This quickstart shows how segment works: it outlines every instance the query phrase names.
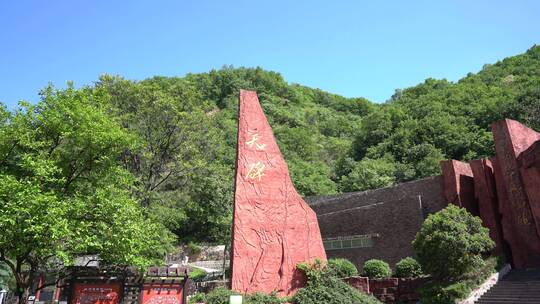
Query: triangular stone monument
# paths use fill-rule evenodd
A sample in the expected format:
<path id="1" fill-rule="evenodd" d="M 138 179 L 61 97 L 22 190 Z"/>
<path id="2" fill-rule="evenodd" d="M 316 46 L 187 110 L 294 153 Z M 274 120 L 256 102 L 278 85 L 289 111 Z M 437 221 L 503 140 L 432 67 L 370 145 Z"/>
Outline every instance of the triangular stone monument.
<path id="1" fill-rule="evenodd" d="M 296 269 L 296 265 L 301 262 L 318 258 L 325 260 L 326 258 L 316 215 L 296 191 L 289 175 L 288 169 L 277 144 L 270 126 L 261 108 L 256 92 L 241 90 L 239 101 L 237 156 L 231 264 L 232 270 L 231 286 L 233 290 L 244 293 L 261 292 L 267 293 L 276 292 L 281 295 L 291 295 L 306 282 L 303 275 Z"/>

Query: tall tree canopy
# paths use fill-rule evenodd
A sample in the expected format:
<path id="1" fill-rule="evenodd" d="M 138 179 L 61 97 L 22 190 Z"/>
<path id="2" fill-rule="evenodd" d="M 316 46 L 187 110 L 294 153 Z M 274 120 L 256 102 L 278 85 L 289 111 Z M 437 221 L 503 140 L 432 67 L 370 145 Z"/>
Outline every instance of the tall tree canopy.
<path id="1" fill-rule="evenodd" d="M 77 256 L 91 254 L 98 255 L 102 264 L 117 264 L 143 267 L 161 261 L 171 239 L 159 222 L 148 219 L 133 197 L 134 177 L 117 161 L 125 152 L 137 149 L 134 137 L 119 124 L 118 120 L 110 115 L 108 93 L 103 90 L 90 88 L 58 90 L 50 87 L 42 91 L 42 99 L 37 105 L 23 104 L 17 111 L 10 113 L 2 109 L 0 125 L 0 255 L 0 261 L 9 267 L 16 280 L 16 291 L 21 301 L 26 299 L 38 271 L 55 270 L 66 265 L 71 265 Z"/>

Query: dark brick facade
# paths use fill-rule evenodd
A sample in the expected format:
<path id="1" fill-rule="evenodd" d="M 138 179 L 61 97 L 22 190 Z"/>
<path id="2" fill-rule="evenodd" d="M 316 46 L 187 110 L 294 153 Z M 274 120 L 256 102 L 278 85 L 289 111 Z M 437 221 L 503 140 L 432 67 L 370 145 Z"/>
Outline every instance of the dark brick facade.
<path id="1" fill-rule="evenodd" d="M 361 269 L 365 261 L 372 258 L 384 259 L 393 267 L 402 258 L 413 255 L 411 243 L 425 218 L 429 214 L 439 211 L 447 205 L 442 189 L 442 176 L 436 176 L 385 188 L 368 191 L 329 196 L 307 197 L 306 200 L 317 214 L 318 221 L 323 239 L 346 237 L 358 235 L 371 235 L 370 247 L 340 249 L 326 250 L 327 255 L 330 259 L 338 257 L 348 259 Z"/>

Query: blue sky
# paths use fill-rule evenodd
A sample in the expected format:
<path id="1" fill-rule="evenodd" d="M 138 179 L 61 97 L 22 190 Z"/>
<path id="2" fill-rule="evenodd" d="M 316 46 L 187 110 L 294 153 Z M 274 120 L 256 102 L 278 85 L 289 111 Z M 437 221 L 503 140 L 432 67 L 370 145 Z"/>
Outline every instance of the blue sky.
<path id="1" fill-rule="evenodd" d="M 144 79 L 155 75 L 180 76 L 190 72 L 204 72 L 227 65 L 259 67 L 280 72 L 287 80 L 350 97 L 362 96 L 378 103 L 387 100 L 396 89 L 414 85 L 429 77 L 457 80 L 468 73 L 480 70 L 483 64 L 524 52 L 535 43 L 540 45 L 540 1 L 363 1 L 359 0 L 343 1 L 277 1 L 211 1 L 207 0 L 181 1 L 82 1 L 0 0 L 0 100 L 11 108 L 21 99 L 36 102 L 38 91 L 50 82 L 61 87 L 70 79 L 78 86 L 92 83 L 102 73 L 119 74 L 129 79 Z"/>

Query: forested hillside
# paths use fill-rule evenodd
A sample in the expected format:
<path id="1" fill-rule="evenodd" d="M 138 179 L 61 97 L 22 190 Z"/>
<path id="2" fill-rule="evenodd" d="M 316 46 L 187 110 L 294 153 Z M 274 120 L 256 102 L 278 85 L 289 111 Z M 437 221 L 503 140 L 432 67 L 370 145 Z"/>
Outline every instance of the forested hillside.
<path id="1" fill-rule="evenodd" d="M 190 74 L 180 78 L 156 77 L 140 81 L 130 81 L 119 77 L 103 76 L 92 86 L 84 89 L 98 91 L 108 95 L 109 114 L 138 139 L 134 147 L 124 152 L 119 160 L 137 178 L 132 192 L 150 217 L 161 222 L 183 240 L 218 242 L 229 237 L 235 157 L 237 102 L 239 89 L 256 90 L 290 169 L 295 186 L 304 195 L 316 195 L 372 189 L 440 173 L 438 162 L 446 158 L 469 159 L 493 155 L 490 123 L 504 117 L 517 119 L 540 130 L 540 47 L 533 47 L 525 53 L 484 67 L 479 73 L 468 75 L 457 82 L 429 79 L 414 87 L 398 90 L 385 104 L 375 104 L 363 98 L 347 98 L 288 82 L 280 74 L 257 68 L 224 68 L 200 74 Z"/>

